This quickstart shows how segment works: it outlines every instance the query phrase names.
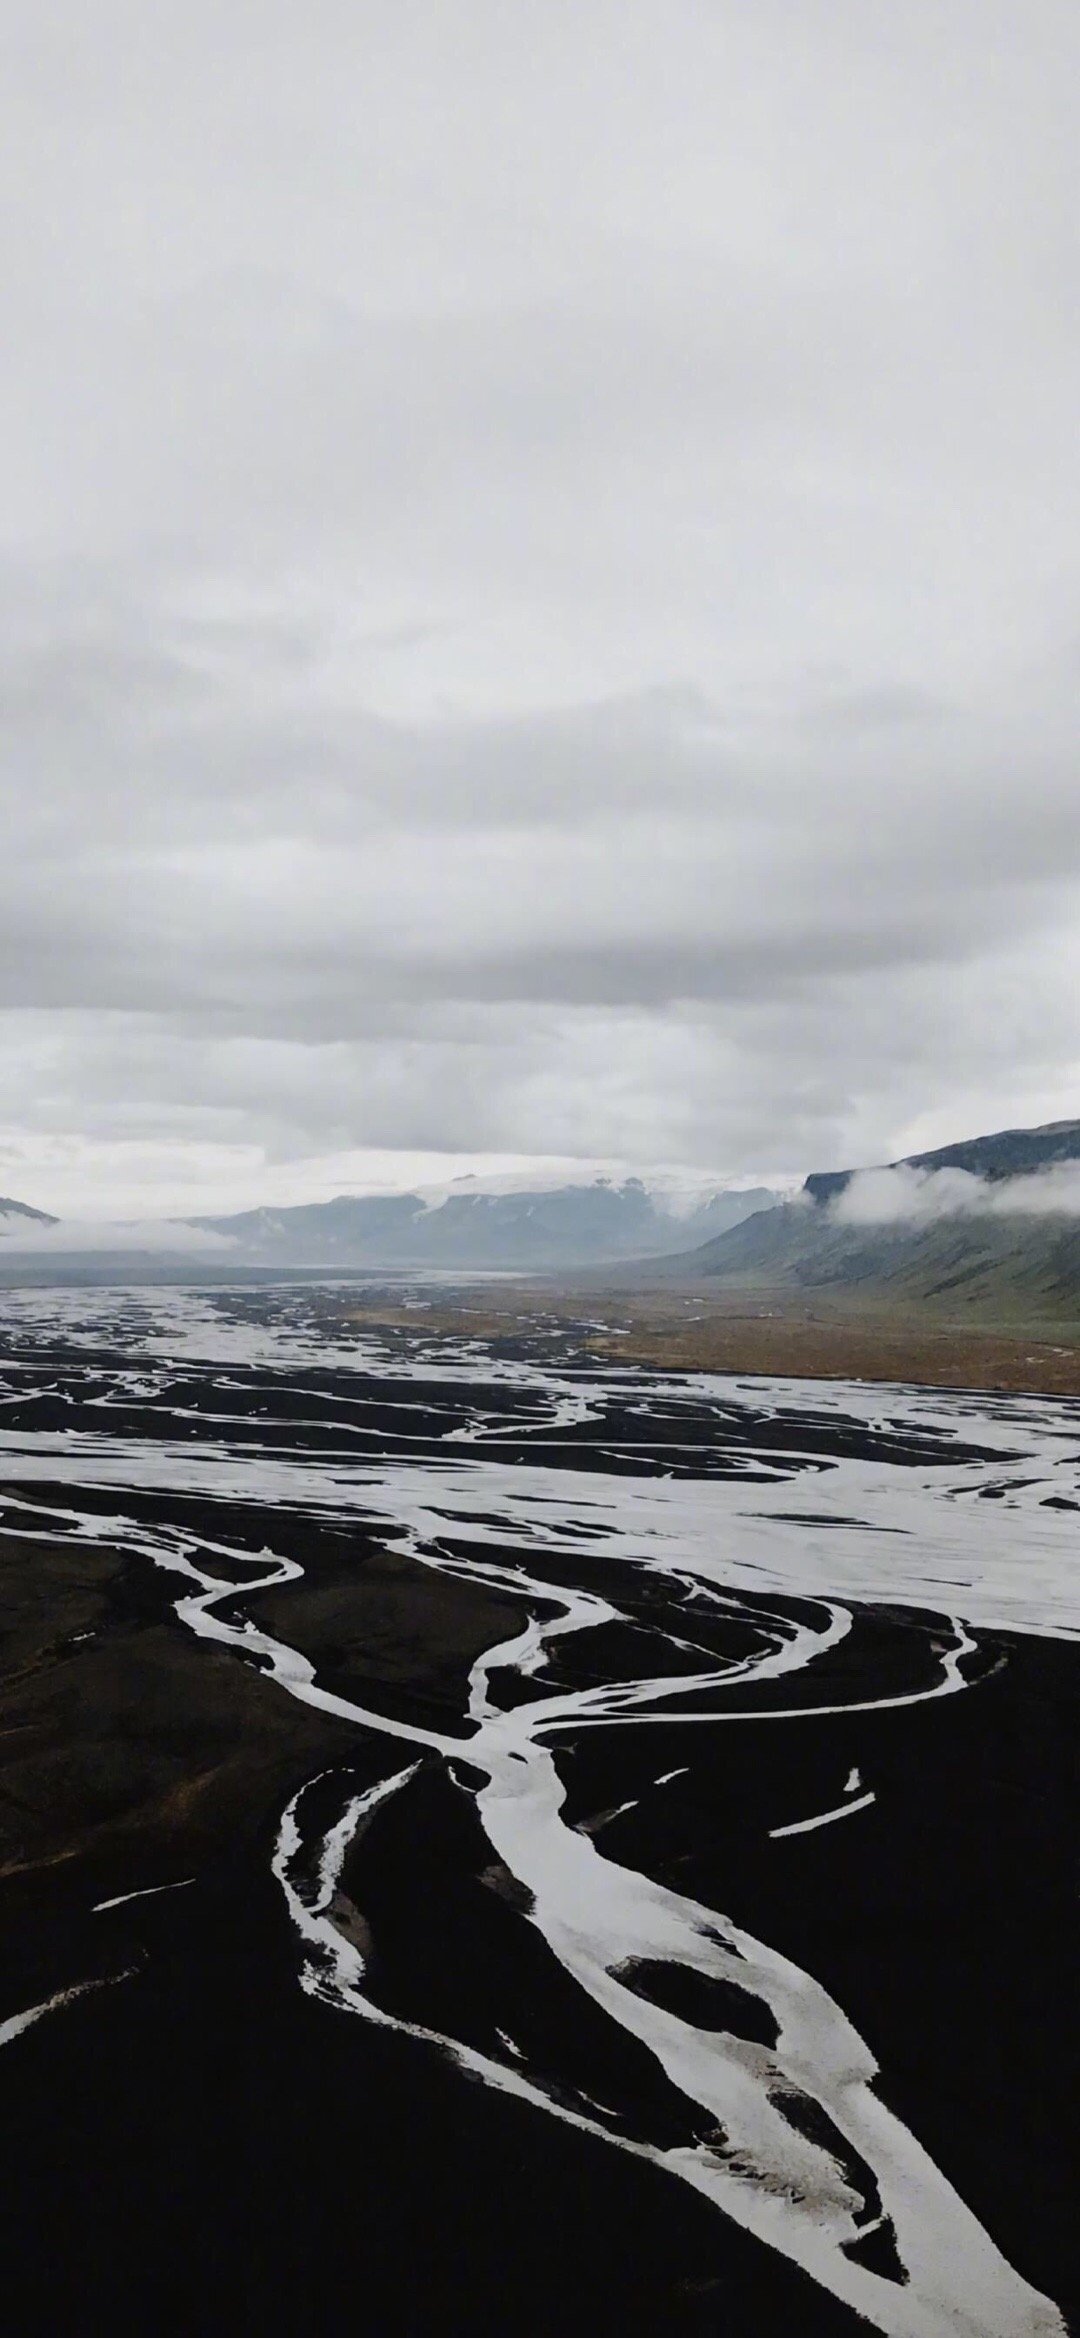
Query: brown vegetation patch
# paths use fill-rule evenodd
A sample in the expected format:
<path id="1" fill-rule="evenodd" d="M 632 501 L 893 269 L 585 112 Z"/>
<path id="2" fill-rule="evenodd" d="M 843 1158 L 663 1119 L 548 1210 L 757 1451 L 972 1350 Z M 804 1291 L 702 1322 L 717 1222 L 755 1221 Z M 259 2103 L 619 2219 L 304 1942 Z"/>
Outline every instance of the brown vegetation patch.
<path id="1" fill-rule="evenodd" d="M 583 1356 L 674 1370 L 794 1377 L 854 1379 L 1080 1397 L 1080 1335 L 1074 1327 L 1034 1326 L 1028 1331 L 953 1321 L 928 1310 L 792 1301 L 790 1294 L 720 1294 L 706 1288 L 633 1292 L 518 1284 L 498 1291 L 462 1289 L 422 1310 L 376 1299 L 348 1309 L 346 1320 L 361 1329 L 407 1330 L 432 1338 L 572 1344 Z"/>

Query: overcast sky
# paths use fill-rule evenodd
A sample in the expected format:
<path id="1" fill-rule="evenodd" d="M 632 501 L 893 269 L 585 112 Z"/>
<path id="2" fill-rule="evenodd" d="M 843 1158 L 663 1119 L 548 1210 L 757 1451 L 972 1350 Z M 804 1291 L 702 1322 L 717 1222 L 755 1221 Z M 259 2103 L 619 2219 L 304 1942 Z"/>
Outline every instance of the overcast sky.
<path id="1" fill-rule="evenodd" d="M 1080 11 L 1063 0 L 306 0 L 1 0 L 4 369 L 0 373 L 0 709 L 7 840 L 0 876 L 0 1188 L 54 1210 L 117 1215 L 289 1199 L 534 1156 L 689 1164 L 747 1178 L 887 1158 L 922 1143 L 1080 1111 Z"/>

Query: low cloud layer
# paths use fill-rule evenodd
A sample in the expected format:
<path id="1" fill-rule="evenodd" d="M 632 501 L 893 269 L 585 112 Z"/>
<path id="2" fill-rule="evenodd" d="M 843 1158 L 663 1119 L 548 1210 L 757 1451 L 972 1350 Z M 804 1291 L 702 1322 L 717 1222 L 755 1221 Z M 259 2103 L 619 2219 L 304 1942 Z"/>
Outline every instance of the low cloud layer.
<path id="1" fill-rule="evenodd" d="M 946 1218 L 1015 1216 L 1080 1219 L 1080 1162 L 1059 1164 L 1039 1172 L 997 1181 L 986 1180 L 956 1167 L 930 1170 L 903 1165 L 859 1172 L 829 1205 L 835 1222 L 851 1226 L 896 1225 L 924 1226 Z"/>
<path id="2" fill-rule="evenodd" d="M 677 1161 L 755 1179 L 893 1156 L 990 1127 L 1068 1115 L 1080 1089 L 1080 798 L 1074 770 L 1080 694 L 1080 325 L 1070 300 L 1080 18 L 1060 0 L 940 7 L 845 0 L 593 0 L 520 18 L 489 0 L 236 9 L 167 0 L 143 22 L 124 0 L 46 9 L 11 0 L 0 157 L 20 226 L 0 255 L 8 356 L 0 386 L 0 774 L 6 845 L 0 883 L 0 1181 L 43 1207 L 118 1215 L 316 1196 L 332 1162 L 398 1159 L 402 1185 L 424 1180 L 423 1155 Z"/>
<path id="3" fill-rule="evenodd" d="M 0 1256 L 30 1254 L 56 1254 L 71 1255 L 150 1253 L 174 1255 L 227 1256 L 236 1245 L 228 1238 L 171 1221 L 66 1220 L 45 1224 L 0 1212 Z"/>

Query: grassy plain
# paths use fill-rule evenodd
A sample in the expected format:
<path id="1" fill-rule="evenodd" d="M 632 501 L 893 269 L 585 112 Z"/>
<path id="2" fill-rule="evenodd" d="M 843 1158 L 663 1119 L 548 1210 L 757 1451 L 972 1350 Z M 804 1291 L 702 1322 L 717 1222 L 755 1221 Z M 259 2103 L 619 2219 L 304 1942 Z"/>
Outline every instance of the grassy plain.
<path id="1" fill-rule="evenodd" d="M 867 1380 L 1080 1397 L 1080 1325 L 978 1323 L 919 1308 L 808 1300 L 762 1289 L 755 1293 L 669 1286 L 638 1291 L 539 1281 L 464 1286 L 431 1297 L 384 1290 L 342 1310 L 356 1327 L 418 1330 L 429 1336 L 561 1345 L 568 1340 L 583 1356 L 646 1364 L 662 1369 Z"/>

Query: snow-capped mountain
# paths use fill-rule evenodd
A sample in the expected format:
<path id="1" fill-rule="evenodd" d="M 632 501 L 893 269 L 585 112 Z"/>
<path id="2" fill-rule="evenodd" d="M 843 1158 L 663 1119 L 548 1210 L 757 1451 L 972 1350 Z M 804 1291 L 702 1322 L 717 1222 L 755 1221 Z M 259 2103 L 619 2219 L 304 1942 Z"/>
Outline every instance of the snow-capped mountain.
<path id="1" fill-rule="evenodd" d="M 537 1268 L 586 1265 L 610 1259 L 662 1254 L 710 1239 L 781 1199 L 769 1188 L 728 1189 L 717 1181 L 686 1184 L 630 1178 L 512 1188 L 505 1179 L 463 1179 L 429 1192 L 350 1196 L 283 1209 L 261 1209 L 193 1221 L 198 1227 L 234 1242 L 237 1262 L 322 1266 L 338 1265 Z"/>

